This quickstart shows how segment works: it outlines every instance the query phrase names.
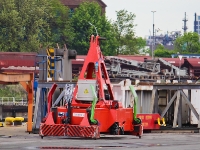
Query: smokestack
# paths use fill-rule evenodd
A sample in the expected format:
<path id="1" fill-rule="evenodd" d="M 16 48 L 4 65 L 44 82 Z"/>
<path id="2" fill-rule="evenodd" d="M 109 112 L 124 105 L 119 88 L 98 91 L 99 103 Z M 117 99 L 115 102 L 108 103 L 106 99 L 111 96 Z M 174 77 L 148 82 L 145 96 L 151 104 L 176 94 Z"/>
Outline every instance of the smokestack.
<path id="1" fill-rule="evenodd" d="M 188 20 L 187 21 L 186 15 L 186 11 L 185 14 L 185 18 L 183 19 L 184 25 L 182 29 L 184 30 L 184 33 L 186 33 L 188 28 L 187 28 L 186 24 Z"/>
<path id="2" fill-rule="evenodd" d="M 196 18 L 196 14 L 195 12 L 195 16 L 194 25 L 194 32 L 197 32 L 196 28 L 197 24 Z"/>

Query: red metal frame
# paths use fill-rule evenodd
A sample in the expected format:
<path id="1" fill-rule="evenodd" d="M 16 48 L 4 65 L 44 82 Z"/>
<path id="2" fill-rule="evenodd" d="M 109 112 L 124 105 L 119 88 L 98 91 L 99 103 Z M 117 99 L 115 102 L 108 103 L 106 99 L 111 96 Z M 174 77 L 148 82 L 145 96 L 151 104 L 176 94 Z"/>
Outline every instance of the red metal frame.
<path id="1" fill-rule="evenodd" d="M 57 85 L 58 84 L 53 84 L 51 88 L 48 93 L 47 98 L 48 96 L 48 102 L 47 113 L 49 113 L 51 108 L 52 98 L 54 92 L 55 92 Z"/>
<path id="2" fill-rule="evenodd" d="M 103 101 L 98 101 L 96 107 L 106 107 L 103 105 L 111 105 L 109 104 L 113 103 L 114 97 L 111 87 L 110 81 L 105 65 L 103 56 L 99 46 L 99 36 L 95 36 L 97 37 L 91 36 L 90 45 L 90 49 L 89 49 L 87 57 L 85 59 L 82 69 L 80 73 L 79 79 L 94 79 L 93 76 L 94 72 L 99 85 L 99 99 L 103 99 Z M 77 106 L 81 107 L 86 108 L 91 105 L 80 103 L 80 102 L 76 100 L 76 97 L 78 86 L 75 87 L 74 95 L 72 103 L 73 106 Z M 110 95 L 110 100 L 108 101 L 107 99 L 105 102 L 103 84 L 106 84 Z M 94 67 L 95 69 L 95 63 L 98 63 L 98 71 L 95 72 Z M 104 78 L 102 78 L 102 73 L 104 76 Z M 85 76 L 86 74 L 86 78 Z"/>
<path id="3" fill-rule="evenodd" d="M 130 134 L 135 135 L 141 137 L 143 132 L 143 128 L 141 122 L 134 125 L 133 114 L 133 108 L 122 108 L 122 103 L 115 100 L 111 87 L 110 80 L 107 73 L 102 53 L 100 49 L 99 42 L 101 38 L 98 36 L 91 36 L 90 43 L 90 47 L 81 72 L 78 80 L 93 80 L 97 81 L 98 87 L 98 100 L 95 109 L 94 118 L 99 123 L 95 124 L 92 124 L 90 119 L 90 113 L 87 112 L 88 108 L 91 108 L 91 102 L 87 102 L 83 101 L 77 99 L 78 85 L 75 87 L 71 104 L 70 111 L 70 122 L 66 123 L 62 123 L 69 117 L 67 114 L 69 108 L 63 107 L 58 107 L 56 111 L 49 112 L 46 121 L 41 125 L 40 129 L 40 133 L 41 137 L 50 135 L 49 134 L 57 136 L 58 134 L 60 135 L 75 136 L 82 137 L 99 138 L 100 133 L 107 133 L 122 134 L 126 132 Z M 51 103 L 51 96 L 53 95 L 55 83 L 52 88 L 49 92 L 48 99 L 49 107 Z M 111 98 L 108 100 L 105 99 L 104 84 L 106 84 L 108 92 Z M 66 132 L 66 130 L 72 130 L 72 132 Z M 98 63 L 98 67 L 94 65 Z M 79 130 L 84 130 L 80 133 Z M 51 109 L 48 107 L 48 111 Z M 59 129 L 63 127 L 63 130 Z M 94 134 L 96 136 L 90 136 Z M 59 114 L 64 114 L 60 116 Z M 55 127 L 55 132 L 53 131 Z M 83 131 L 87 130 L 87 132 Z"/>

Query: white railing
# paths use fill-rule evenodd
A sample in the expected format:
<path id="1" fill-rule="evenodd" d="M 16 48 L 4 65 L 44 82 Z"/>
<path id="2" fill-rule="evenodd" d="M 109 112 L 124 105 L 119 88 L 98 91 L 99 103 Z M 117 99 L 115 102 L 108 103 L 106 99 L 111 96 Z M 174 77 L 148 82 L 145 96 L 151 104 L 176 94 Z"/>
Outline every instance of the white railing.
<path id="1" fill-rule="evenodd" d="M 22 106 L 27 105 L 27 99 L 22 99 L 24 98 L 19 99 L 21 98 L 9 97 L 0 97 L 0 105 L 18 105 Z"/>

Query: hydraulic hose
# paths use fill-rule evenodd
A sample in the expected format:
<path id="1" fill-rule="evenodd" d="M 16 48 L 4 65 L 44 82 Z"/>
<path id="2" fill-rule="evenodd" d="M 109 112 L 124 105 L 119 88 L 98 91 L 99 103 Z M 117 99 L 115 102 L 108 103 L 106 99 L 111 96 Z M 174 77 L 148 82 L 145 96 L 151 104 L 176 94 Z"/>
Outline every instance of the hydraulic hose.
<path id="1" fill-rule="evenodd" d="M 138 97 L 134 87 L 132 85 L 130 86 L 129 87 L 134 97 L 134 109 L 133 107 L 134 121 L 136 121 L 138 124 L 140 121 L 137 117 L 137 105 Z"/>
<path id="2" fill-rule="evenodd" d="M 98 97 L 97 99 L 97 95 L 95 91 L 94 86 L 90 85 L 90 87 L 91 87 L 94 98 L 93 103 L 92 101 L 92 106 L 91 111 L 90 120 L 93 124 L 97 124 L 97 120 L 94 119 L 94 111 Z"/>

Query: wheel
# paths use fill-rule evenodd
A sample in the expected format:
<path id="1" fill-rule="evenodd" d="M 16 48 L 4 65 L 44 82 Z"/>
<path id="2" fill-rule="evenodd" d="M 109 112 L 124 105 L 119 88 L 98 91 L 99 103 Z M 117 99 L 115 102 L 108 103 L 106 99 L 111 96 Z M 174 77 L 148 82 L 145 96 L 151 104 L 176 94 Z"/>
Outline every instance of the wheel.
<path id="1" fill-rule="evenodd" d="M 44 136 L 41 136 L 41 138 L 42 140 Z"/>
<path id="2" fill-rule="evenodd" d="M 120 135 L 120 128 L 118 128 L 117 132 L 116 130 L 116 135 Z"/>
<path id="3" fill-rule="evenodd" d="M 120 127 L 120 134 L 123 135 L 124 135 L 124 131 L 123 127 Z"/>
<path id="4" fill-rule="evenodd" d="M 141 139 L 141 136 L 139 136 L 139 139 Z"/>

